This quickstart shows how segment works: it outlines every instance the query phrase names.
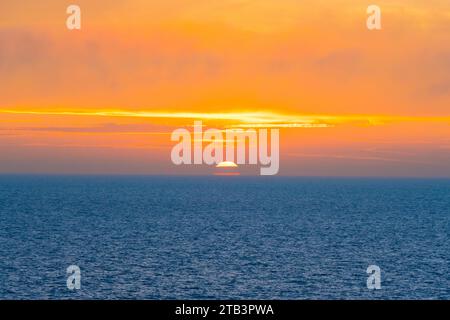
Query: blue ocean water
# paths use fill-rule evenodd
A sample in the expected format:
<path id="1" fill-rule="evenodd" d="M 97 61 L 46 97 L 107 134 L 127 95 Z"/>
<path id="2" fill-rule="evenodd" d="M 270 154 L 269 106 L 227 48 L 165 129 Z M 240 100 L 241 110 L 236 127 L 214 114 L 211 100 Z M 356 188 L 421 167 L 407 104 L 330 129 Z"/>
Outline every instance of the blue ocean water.
<path id="1" fill-rule="evenodd" d="M 288 178 L 274 177 L 170 177 L 0 176 L 0 299 L 450 299 L 450 223 L 450 180 L 439 179 Z M 77 264 L 81 270 L 81 289 L 72 291 L 66 287 L 66 267 Z M 368 290 L 366 268 L 373 263 L 381 268 L 381 290 Z"/>

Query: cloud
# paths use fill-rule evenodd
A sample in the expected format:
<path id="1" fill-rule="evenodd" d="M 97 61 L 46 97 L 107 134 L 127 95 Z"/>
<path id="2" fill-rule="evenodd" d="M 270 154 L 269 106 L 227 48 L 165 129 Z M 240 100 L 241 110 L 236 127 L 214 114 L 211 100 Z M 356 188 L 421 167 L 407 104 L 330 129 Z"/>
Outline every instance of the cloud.
<path id="1" fill-rule="evenodd" d="M 21 126 L 13 127 L 8 127 L 0 128 L 0 130 L 9 131 L 24 131 L 49 132 L 72 133 L 101 133 L 140 134 L 170 134 L 174 127 L 150 124 L 125 124 L 107 123 L 102 125 L 85 127 L 87 126 L 68 127 L 66 126 L 39 126 L 19 127 Z"/>
<path id="2" fill-rule="evenodd" d="M 412 4 L 401 1 L 380 2 L 385 16 L 386 27 L 379 33 L 370 33 L 365 27 L 366 13 L 361 3 L 352 0 L 326 1 L 225 1 L 147 1 L 136 0 L 105 2 L 82 1 L 85 23 L 82 32 L 73 33 L 64 29 L 64 11 L 59 1 L 2 3 L 3 15 L 8 12 L 10 22 L 0 28 L 0 107 L 9 109 L 32 108 L 38 109 L 53 108 L 109 109 L 116 108 L 127 110 L 139 109 L 152 110 L 154 106 L 169 110 L 204 112 L 273 109 L 285 112 L 335 114 L 376 114 L 448 115 L 448 104 L 445 100 L 448 88 L 450 40 L 448 7 L 444 1 L 416 1 Z M 277 28 L 279 21 L 289 21 L 281 28 Z M 37 23 L 46 20 L 48 25 Z"/>

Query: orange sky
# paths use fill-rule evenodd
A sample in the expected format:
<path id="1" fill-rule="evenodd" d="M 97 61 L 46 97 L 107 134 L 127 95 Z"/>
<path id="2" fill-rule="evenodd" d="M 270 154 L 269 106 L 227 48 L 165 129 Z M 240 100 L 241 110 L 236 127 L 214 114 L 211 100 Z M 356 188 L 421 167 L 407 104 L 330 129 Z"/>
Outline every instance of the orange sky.
<path id="1" fill-rule="evenodd" d="M 0 2 L 0 173 L 90 173 L 201 174 L 210 172 L 203 167 L 175 167 L 170 160 L 170 132 L 181 126 L 191 126 L 196 119 L 214 127 L 282 126 L 297 124 L 298 128 L 282 128 L 280 136 L 281 152 L 280 175 L 450 176 L 450 6 L 448 0 L 375 1 L 382 9 L 382 31 L 368 31 L 365 24 L 367 3 L 359 0 L 158 0 L 115 0 L 103 1 L 17 0 Z M 70 31 L 65 28 L 66 7 L 74 2 L 82 8 L 82 31 Z M 301 127 L 304 123 L 318 125 L 312 128 Z"/>

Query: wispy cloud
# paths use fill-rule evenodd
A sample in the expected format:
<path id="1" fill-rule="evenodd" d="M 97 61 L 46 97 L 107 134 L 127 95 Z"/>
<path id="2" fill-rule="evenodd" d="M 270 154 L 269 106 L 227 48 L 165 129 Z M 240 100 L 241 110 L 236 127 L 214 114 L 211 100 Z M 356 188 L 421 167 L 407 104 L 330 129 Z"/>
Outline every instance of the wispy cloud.
<path id="1" fill-rule="evenodd" d="M 49 115 L 68 116 L 113 117 L 160 119 L 173 119 L 210 120 L 236 123 L 231 127 L 269 127 L 292 128 L 307 128 L 328 127 L 340 124 L 349 124 L 367 126 L 372 126 L 381 125 L 389 123 L 410 122 L 430 122 L 450 123 L 450 116 L 401 116 L 379 115 L 310 115 L 279 113 L 270 111 L 248 112 L 188 112 L 146 111 L 104 110 L 85 111 L 57 110 L 38 111 L 32 110 L 0 110 L 0 114 L 32 115 L 41 116 Z"/>

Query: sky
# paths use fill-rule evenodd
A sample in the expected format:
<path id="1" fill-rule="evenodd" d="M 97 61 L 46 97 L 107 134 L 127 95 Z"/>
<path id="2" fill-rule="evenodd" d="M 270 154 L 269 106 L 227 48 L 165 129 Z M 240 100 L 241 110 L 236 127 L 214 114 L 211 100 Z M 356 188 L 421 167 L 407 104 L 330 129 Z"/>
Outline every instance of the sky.
<path id="1" fill-rule="evenodd" d="M 206 126 L 220 129 L 262 127 L 280 128 L 280 175 L 297 176 L 401 176 L 450 177 L 450 5 L 448 0 L 401 0 L 368 2 L 359 0 L 118 0 L 102 1 L 18 0 L 0 2 L 0 173 L 109 174 L 211 174 L 205 166 L 174 166 L 170 158 L 172 130 L 183 127 L 191 129 L 195 120 L 202 120 Z M 367 8 L 371 3 L 381 7 L 382 30 L 370 31 L 366 28 Z M 67 8 L 72 3 L 81 7 L 81 30 L 66 29 Z"/>

